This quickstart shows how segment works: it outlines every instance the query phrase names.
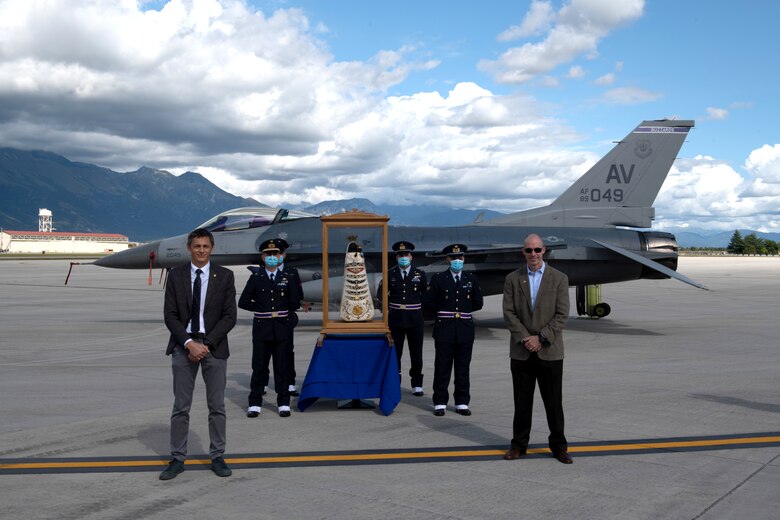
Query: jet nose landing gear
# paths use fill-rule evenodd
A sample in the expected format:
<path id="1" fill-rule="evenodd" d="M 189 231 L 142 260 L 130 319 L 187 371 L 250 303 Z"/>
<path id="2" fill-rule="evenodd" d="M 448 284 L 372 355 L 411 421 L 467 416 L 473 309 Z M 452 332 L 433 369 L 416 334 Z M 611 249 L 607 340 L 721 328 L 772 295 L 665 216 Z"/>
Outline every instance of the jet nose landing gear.
<path id="1" fill-rule="evenodd" d="M 576 304 L 577 312 L 579 316 L 587 315 L 588 317 L 597 319 L 605 317 L 609 315 L 611 311 L 611 307 L 606 303 L 601 301 L 601 284 L 597 285 L 578 285 L 576 288 Z"/>

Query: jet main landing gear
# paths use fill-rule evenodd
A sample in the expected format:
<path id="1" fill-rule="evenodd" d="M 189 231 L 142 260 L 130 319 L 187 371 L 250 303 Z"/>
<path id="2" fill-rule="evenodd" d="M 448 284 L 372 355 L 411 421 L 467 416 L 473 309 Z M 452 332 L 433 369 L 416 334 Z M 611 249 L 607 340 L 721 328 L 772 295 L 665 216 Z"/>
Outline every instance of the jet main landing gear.
<path id="1" fill-rule="evenodd" d="M 597 285 L 580 285 L 576 286 L 576 305 L 578 316 L 586 315 L 589 317 L 598 319 L 608 316 L 611 311 L 611 307 L 606 303 L 601 301 L 601 284 Z"/>

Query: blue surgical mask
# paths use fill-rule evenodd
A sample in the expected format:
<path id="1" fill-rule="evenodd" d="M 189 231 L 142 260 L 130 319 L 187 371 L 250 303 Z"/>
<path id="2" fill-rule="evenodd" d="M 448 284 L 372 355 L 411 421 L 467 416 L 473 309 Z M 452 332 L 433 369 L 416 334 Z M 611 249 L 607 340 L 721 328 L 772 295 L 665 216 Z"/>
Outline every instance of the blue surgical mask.
<path id="1" fill-rule="evenodd" d="M 461 259 L 455 259 L 450 261 L 450 268 L 453 272 L 458 273 L 463 269 L 464 261 Z"/>
<path id="2" fill-rule="evenodd" d="M 267 256 L 264 261 L 266 267 L 270 268 L 274 268 L 278 266 L 280 262 L 279 258 L 275 256 Z"/>
<path id="3" fill-rule="evenodd" d="M 411 258 L 407 256 L 403 256 L 397 258 L 398 265 L 404 268 L 409 267 L 411 264 Z"/>

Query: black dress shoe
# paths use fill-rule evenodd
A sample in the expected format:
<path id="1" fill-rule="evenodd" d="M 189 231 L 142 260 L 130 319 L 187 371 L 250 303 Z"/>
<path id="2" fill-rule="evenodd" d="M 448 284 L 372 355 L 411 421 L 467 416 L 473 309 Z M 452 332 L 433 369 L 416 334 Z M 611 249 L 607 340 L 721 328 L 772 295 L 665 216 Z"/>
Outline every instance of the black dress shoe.
<path id="1" fill-rule="evenodd" d="M 507 450 L 503 456 L 504 460 L 516 460 L 526 455 L 526 451 L 522 450 L 518 448 L 513 447 Z"/>
<path id="2" fill-rule="evenodd" d="M 212 459 L 211 465 L 211 469 L 217 476 L 222 477 L 228 477 L 232 475 L 232 471 L 227 465 L 222 457 L 217 457 L 214 459 Z"/>
<path id="3" fill-rule="evenodd" d="M 285 417 L 289 417 L 291 416 L 291 412 L 288 410 L 281 410 L 283 411 L 279 411 L 279 416 L 284 418 Z"/>
<path id="4" fill-rule="evenodd" d="M 573 462 L 572 458 L 568 453 L 566 450 L 561 450 L 556 453 L 552 455 L 560 462 L 564 464 L 572 464 Z"/>
<path id="5" fill-rule="evenodd" d="M 160 473 L 159 478 L 161 480 L 170 480 L 174 478 L 179 474 L 184 471 L 184 465 L 183 461 L 178 460 L 174 459 L 175 460 L 171 460 L 167 468 Z"/>
<path id="6" fill-rule="evenodd" d="M 301 396 L 300 395 L 300 393 L 296 390 L 292 390 L 294 391 L 289 391 L 289 395 L 295 397 Z"/>
<path id="7" fill-rule="evenodd" d="M 248 411 L 247 413 L 247 417 L 250 418 L 255 418 L 259 416 L 259 412 L 255 411 Z"/>
<path id="8" fill-rule="evenodd" d="M 441 408 L 442 409 L 435 409 L 433 413 L 435 416 L 440 417 L 445 415 L 445 409 Z"/>
<path id="9" fill-rule="evenodd" d="M 457 413 L 464 416 L 468 416 L 472 415 L 472 412 L 467 408 L 463 409 L 456 409 L 456 413 Z"/>

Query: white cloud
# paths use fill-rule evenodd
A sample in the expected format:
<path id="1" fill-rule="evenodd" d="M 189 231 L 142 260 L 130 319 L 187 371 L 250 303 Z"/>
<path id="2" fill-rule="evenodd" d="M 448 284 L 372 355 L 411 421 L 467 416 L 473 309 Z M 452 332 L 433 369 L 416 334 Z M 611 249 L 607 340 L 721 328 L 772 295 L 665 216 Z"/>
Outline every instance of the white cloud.
<path id="1" fill-rule="evenodd" d="M 448 93 L 428 92 L 388 97 L 386 91 L 415 71 L 437 67 L 437 61 L 411 62 L 412 47 L 380 51 L 366 61 L 338 62 L 318 38 L 328 28 L 312 26 L 300 10 L 281 9 L 268 16 L 240 0 L 171 0 L 159 11 L 141 11 L 134 0 L 0 0 L 0 140 L 5 146 L 44 149 L 120 171 L 136 170 L 141 165 L 178 172 L 198 171 L 225 190 L 272 205 L 310 203 L 339 198 L 366 197 L 378 203 L 422 203 L 516 211 L 547 204 L 599 159 L 597 154 L 582 150 L 581 136 L 550 115 L 555 109 L 521 92 L 500 96 L 472 82 L 455 83 Z M 744 165 L 754 178 L 748 183 L 726 164 L 707 157 L 678 161 L 659 199 L 659 216 L 681 222 L 703 217 L 709 225 L 734 229 L 729 219 L 743 219 L 745 228 L 779 221 L 780 145 L 767 145 L 752 152 Z M 555 14 L 555 24 L 540 48 L 526 51 L 553 59 L 593 52 L 599 36 L 641 14 L 643 2 L 620 2 L 613 12 L 600 2 L 575 0 Z M 625 104 L 652 101 L 660 96 L 635 87 L 607 91 L 603 101 Z M 581 29 L 583 41 L 564 45 L 564 31 Z M 553 74 L 531 75 L 542 83 L 558 85 Z M 536 2 L 542 21 L 545 2 Z M 539 20 L 525 27 L 543 27 Z"/>
<path id="2" fill-rule="evenodd" d="M 497 61 L 484 60 L 479 63 L 480 69 L 491 73 L 498 82 L 519 84 L 548 73 L 561 64 L 568 63 L 581 56 L 592 58 L 596 56 L 598 44 L 609 32 L 632 22 L 642 16 L 645 0 L 627 0 L 619 2 L 608 0 L 573 0 L 558 11 L 554 16 L 554 23 L 544 39 L 537 43 L 525 43 L 519 47 L 509 48 Z M 505 39 L 531 35 L 530 29 L 522 30 L 513 27 L 501 34 Z M 541 9 L 535 1 L 520 28 L 524 27 L 526 20 L 536 19 L 536 10 Z M 539 29 L 540 25 L 528 22 L 529 28 Z M 549 20 L 553 18 L 551 13 L 544 20 Z"/>
<path id="3" fill-rule="evenodd" d="M 780 145 L 773 147 L 766 146 L 752 152 L 745 167 L 752 170 L 754 174 L 767 175 L 748 182 L 727 163 L 705 156 L 698 156 L 692 159 L 677 159 L 655 203 L 657 219 L 656 225 L 662 227 L 679 227 L 692 222 L 697 229 L 722 230 L 732 230 L 738 228 L 758 229 L 766 231 L 780 231 L 780 177 L 771 177 L 777 173 Z"/>
<path id="4" fill-rule="evenodd" d="M 727 118 L 730 112 L 726 109 L 713 107 L 707 107 L 706 109 L 707 115 L 706 119 L 715 120 L 723 120 Z"/>
<path id="5" fill-rule="evenodd" d="M 595 80 L 596 85 L 605 86 L 614 83 L 615 79 L 615 74 L 613 73 L 608 73 L 602 76 L 601 76 Z"/>
<path id="6" fill-rule="evenodd" d="M 577 79 L 585 76 L 586 74 L 585 70 L 581 66 L 577 65 L 578 66 L 572 66 L 569 70 L 566 77 L 569 79 Z"/>
<path id="7" fill-rule="evenodd" d="M 765 145 L 758 149 L 752 151 L 749 155 L 745 163 L 745 169 L 752 173 L 756 177 L 766 183 L 773 184 L 780 184 L 780 143 L 773 145 Z"/>
<path id="8" fill-rule="evenodd" d="M 661 94 L 652 92 L 636 87 L 622 87 L 609 90 L 602 95 L 602 101 L 606 103 L 622 105 L 645 103 L 654 101 L 662 97 Z"/>
<path id="9" fill-rule="evenodd" d="M 540 34 L 549 29 L 554 17 L 554 9 L 551 3 L 547 1 L 534 0 L 520 25 L 512 26 L 497 37 L 498 41 L 510 41 L 516 39 Z"/>

